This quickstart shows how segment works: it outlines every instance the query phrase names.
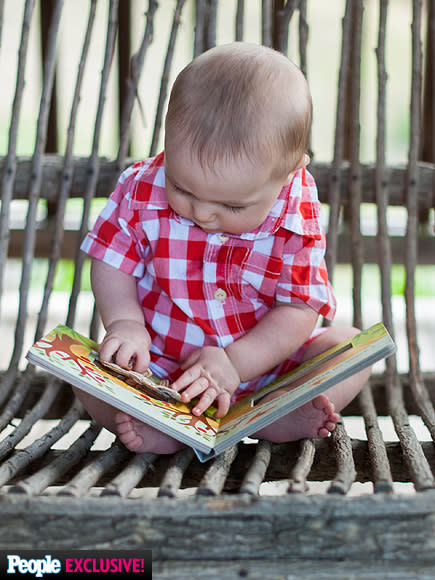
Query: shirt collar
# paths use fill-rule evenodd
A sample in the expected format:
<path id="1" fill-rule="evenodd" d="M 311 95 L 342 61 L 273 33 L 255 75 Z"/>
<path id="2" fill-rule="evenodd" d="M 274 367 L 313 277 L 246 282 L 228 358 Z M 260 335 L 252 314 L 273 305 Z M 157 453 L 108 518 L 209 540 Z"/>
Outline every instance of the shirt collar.
<path id="1" fill-rule="evenodd" d="M 132 210 L 142 210 L 146 209 L 155 210 L 169 210 L 169 204 L 165 192 L 164 151 L 155 157 L 138 162 L 133 165 L 132 169 L 135 174 L 131 190 L 127 194 L 129 197 L 129 208 Z"/>
<path id="2" fill-rule="evenodd" d="M 240 235 L 241 239 L 253 240 L 263 238 L 275 234 L 278 229 L 282 228 L 300 235 L 320 239 L 322 234 L 320 210 L 321 206 L 317 196 L 317 190 L 313 177 L 303 168 L 296 172 L 290 184 L 284 187 L 272 207 L 266 219 L 257 229 Z"/>
<path id="3" fill-rule="evenodd" d="M 290 184 L 282 189 L 264 222 L 256 229 L 239 235 L 225 234 L 234 237 L 247 240 L 264 238 L 275 233 L 280 227 L 300 235 L 316 238 L 320 238 L 322 234 L 320 219 L 320 203 L 317 197 L 317 191 L 314 180 L 304 167 L 296 172 Z M 171 211 L 171 216 L 179 222 L 187 226 L 196 225 L 190 220 L 182 217 L 171 210 L 165 192 L 164 152 L 154 157 L 137 163 L 131 168 L 135 175 L 132 190 L 126 194 L 130 197 L 129 206 L 131 210 L 139 209 L 162 210 Z"/>

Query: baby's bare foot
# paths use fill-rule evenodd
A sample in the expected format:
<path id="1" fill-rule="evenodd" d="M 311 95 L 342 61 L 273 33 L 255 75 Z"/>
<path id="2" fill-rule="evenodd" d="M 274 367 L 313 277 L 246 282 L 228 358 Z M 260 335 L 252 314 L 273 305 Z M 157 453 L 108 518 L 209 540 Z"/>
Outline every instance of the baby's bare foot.
<path id="1" fill-rule="evenodd" d="M 339 417 L 332 402 L 324 395 L 319 396 L 268 426 L 253 435 L 254 438 L 266 439 L 273 442 L 284 442 L 297 440 L 305 438 L 322 438 L 326 437 L 334 430 Z M 276 396 L 280 393 L 273 393 Z"/>
<path id="2" fill-rule="evenodd" d="M 182 443 L 123 412 L 117 412 L 115 416 L 116 432 L 121 442 L 131 451 L 137 453 L 151 452 L 161 454 L 171 454 L 185 447 Z"/>

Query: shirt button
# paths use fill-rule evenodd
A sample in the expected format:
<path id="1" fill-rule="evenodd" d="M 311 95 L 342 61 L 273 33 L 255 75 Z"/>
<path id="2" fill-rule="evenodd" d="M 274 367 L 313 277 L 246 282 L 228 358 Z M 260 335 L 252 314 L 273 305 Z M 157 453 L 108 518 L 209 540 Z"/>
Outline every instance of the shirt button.
<path id="1" fill-rule="evenodd" d="M 227 297 L 227 293 L 222 289 L 217 289 L 214 295 L 215 299 L 221 302 L 225 301 L 225 300 Z"/>
<path id="2" fill-rule="evenodd" d="M 229 237 L 224 235 L 219 235 L 218 238 L 221 243 L 226 243 L 229 239 Z"/>

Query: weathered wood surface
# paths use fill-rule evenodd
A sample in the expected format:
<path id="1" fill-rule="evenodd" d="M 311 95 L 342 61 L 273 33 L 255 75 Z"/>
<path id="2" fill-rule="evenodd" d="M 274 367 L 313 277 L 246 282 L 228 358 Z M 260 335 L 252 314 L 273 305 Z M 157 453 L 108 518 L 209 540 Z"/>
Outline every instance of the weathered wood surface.
<path id="1" fill-rule="evenodd" d="M 61 155 L 51 154 L 44 154 L 41 163 L 42 181 L 41 198 L 53 202 L 57 200 L 64 176 L 64 160 Z M 136 160 L 128 158 L 122 166 L 116 160 L 105 158 L 99 158 L 98 180 L 95 192 L 96 197 L 107 197 L 112 190 L 121 171 Z M 434 168 L 432 164 L 420 162 L 417 165 L 418 179 L 415 185 L 420 208 L 434 208 L 433 188 Z M 93 171 L 88 158 L 82 157 L 75 157 L 72 162 L 71 175 L 66 176 L 71 180 L 70 198 L 82 197 Z M 394 166 L 388 169 L 385 176 L 388 182 L 389 190 L 389 205 L 405 205 L 405 194 L 407 186 L 407 167 Z M 19 157 L 17 161 L 17 169 L 14 186 L 14 199 L 28 199 L 29 189 L 32 173 L 32 159 L 27 157 Z M 321 201 L 328 202 L 327 194 L 331 171 L 331 164 L 313 162 L 309 168 L 316 180 Z M 362 165 L 361 172 L 362 202 L 376 203 L 375 182 L 375 165 Z M 343 161 L 340 166 L 340 199 L 343 204 L 349 203 L 351 175 L 349 162 Z M 6 161 L 5 157 L 0 157 L 0 176 L 5 171 Z"/>
<path id="2" fill-rule="evenodd" d="M 244 562 L 239 561 L 219 562 L 214 561 L 198 562 L 154 562 L 153 567 L 153 580 L 190 580 L 194 578 L 212 580 L 368 580 L 434 580 L 435 576 L 433 563 L 405 563 L 387 562 L 389 563 L 352 561 L 337 562 L 333 560 L 318 559 L 310 561 L 283 560 L 265 561 L 256 560 L 253 556 L 252 561 Z"/>
<path id="3" fill-rule="evenodd" d="M 312 560 L 321 559 L 387 561 L 406 564 L 435 562 L 435 492 L 431 491 L 407 497 L 382 494 L 350 498 L 339 496 L 304 496 L 299 494 L 281 497 L 254 498 L 250 496 L 199 497 L 176 500 L 165 498 L 146 500 L 104 497 L 92 498 L 49 497 L 25 498 L 20 495 L 0 496 L 0 527 L 1 549 L 42 549 L 48 545 L 53 549 L 90 549 L 111 546 L 120 549 L 152 548 L 154 561 L 251 561 L 255 559 L 272 562 L 283 559 Z"/>
<path id="4" fill-rule="evenodd" d="M 79 496 L 87 493 L 90 485 L 107 486 L 107 495 L 118 495 L 124 497 L 135 487 L 161 487 L 163 496 L 176 497 L 178 489 L 194 488 L 202 483 L 200 494 L 211 495 L 218 494 L 220 489 L 224 491 L 238 491 L 242 493 L 258 493 L 259 481 L 254 492 L 248 484 L 249 480 L 248 475 L 256 457 L 257 445 L 240 443 L 238 449 L 237 458 L 223 473 L 219 465 L 208 473 L 212 463 L 201 463 L 195 458 L 189 457 L 179 477 L 174 480 L 169 472 L 177 456 L 160 456 L 151 464 L 146 463 L 147 468 L 140 477 L 136 478 L 135 486 L 130 486 L 127 491 L 119 490 L 114 478 L 121 472 L 126 480 L 128 473 L 123 473 L 127 462 L 135 457 L 127 451 L 117 453 L 113 458 L 113 448 L 106 451 L 88 451 L 85 458 L 75 464 L 68 464 L 69 469 L 58 473 L 50 485 L 63 486 L 61 494 Z M 301 451 L 300 442 L 272 445 L 271 456 L 262 481 L 288 481 L 292 492 L 305 492 L 305 483 L 300 483 L 298 489 L 294 489 L 294 482 L 300 463 Z M 339 478 L 335 457 L 336 452 L 332 440 L 317 440 L 312 442 L 314 456 L 306 474 L 306 481 L 313 482 L 331 481 Z M 22 481 L 36 472 L 39 478 L 38 470 L 54 462 L 58 463 L 66 452 L 59 450 L 50 450 L 45 453 L 42 461 L 36 456 L 34 461 L 28 456 L 28 463 L 18 472 L 8 468 L 10 462 L 13 467 L 16 459 L 26 454 L 20 451 L 4 462 L 1 473 L 7 472 L 7 476 L 2 480 L 2 484 L 15 485 L 14 491 L 23 491 Z M 362 483 L 373 482 L 374 472 L 367 441 L 351 440 L 352 455 L 356 471 L 354 475 L 356 482 Z M 389 466 L 394 482 L 406 483 L 411 481 L 407 462 L 400 444 L 395 442 L 388 442 L 385 446 Z M 433 471 L 435 471 L 435 447 L 430 441 L 421 444 L 424 455 Z M 218 471 L 217 483 L 207 484 L 214 472 Z M 89 477 L 92 483 L 85 487 Z M 378 491 L 386 491 L 381 487 Z"/>

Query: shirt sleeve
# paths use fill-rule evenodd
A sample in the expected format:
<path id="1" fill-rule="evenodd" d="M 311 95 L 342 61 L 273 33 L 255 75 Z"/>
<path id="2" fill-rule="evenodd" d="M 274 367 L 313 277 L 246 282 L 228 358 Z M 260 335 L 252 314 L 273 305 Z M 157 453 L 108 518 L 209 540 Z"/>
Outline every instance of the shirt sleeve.
<path id="1" fill-rule="evenodd" d="M 336 307 L 336 302 L 332 288 L 328 278 L 328 274 L 324 257 L 326 245 L 325 235 L 323 233 L 319 236 L 311 237 L 292 234 L 284 246 L 283 260 L 284 264 L 282 269 L 280 278 L 277 285 L 275 297 L 278 302 L 291 304 L 300 303 L 305 303 L 322 316 L 330 320 L 334 318 Z"/>
<path id="2" fill-rule="evenodd" d="M 138 218 L 136 212 L 129 209 L 130 192 L 134 182 L 134 177 L 128 169 L 121 176 L 114 191 L 110 196 L 104 208 L 98 217 L 94 226 L 81 245 L 81 249 L 92 257 L 100 260 L 128 274 L 138 277 L 142 277 L 144 272 L 144 245 L 140 243 L 137 233 Z"/>

